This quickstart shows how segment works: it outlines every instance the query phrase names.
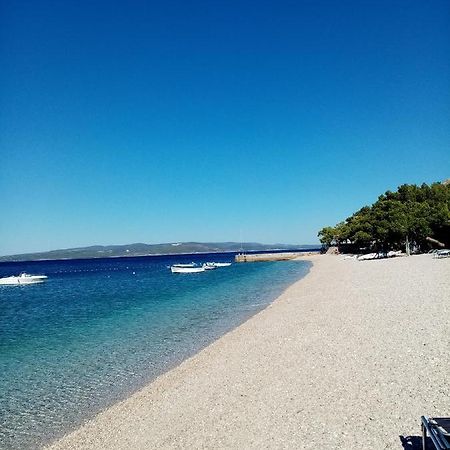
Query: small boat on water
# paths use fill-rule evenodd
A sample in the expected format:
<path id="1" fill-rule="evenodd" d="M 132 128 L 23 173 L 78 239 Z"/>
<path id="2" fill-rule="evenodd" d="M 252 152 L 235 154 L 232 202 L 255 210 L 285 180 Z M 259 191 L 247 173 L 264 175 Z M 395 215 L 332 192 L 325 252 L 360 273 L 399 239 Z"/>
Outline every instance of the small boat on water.
<path id="1" fill-rule="evenodd" d="M 210 265 L 216 267 L 216 268 L 221 267 L 227 267 L 231 266 L 232 263 L 228 262 L 220 263 L 222 262 L 208 262 L 207 265 Z"/>
<path id="2" fill-rule="evenodd" d="M 204 266 L 200 267 L 191 266 L 187 267 L 181 267 L 178 265 L 172 265 L 170 268 L 172 273 L 195 273 L 204 272 L 205 270 Z"/>
<path id="3" fill-rule="evenodd" d="M 44 281 L 44 280 L 48 278 L 46 275 L 31 275 L 24 272 L 17 276 L 12 276 L 8 277 L 0 278 L 0 285 L 24 285 L 40 283 Z"/>
<path id="4" fill-rule="evenodd" d="M 205 269 L 206 270 L 213 270 L 222 267 L 226 267 L 231 266 L 231 263 L 210 262 L 209 262 L 206 263 L 202 265 Z"/>
<path id="5" fill-rule="evenodd" d="M 195 263 L 183 264 L 174 264 L 170 267 L 171 273 L 194 273 L 203 272 L 209 270 L 213 270 L 219 267 L 226 267 L 232 265 L 230 263 L 206 262 L 200 266 Z"/>

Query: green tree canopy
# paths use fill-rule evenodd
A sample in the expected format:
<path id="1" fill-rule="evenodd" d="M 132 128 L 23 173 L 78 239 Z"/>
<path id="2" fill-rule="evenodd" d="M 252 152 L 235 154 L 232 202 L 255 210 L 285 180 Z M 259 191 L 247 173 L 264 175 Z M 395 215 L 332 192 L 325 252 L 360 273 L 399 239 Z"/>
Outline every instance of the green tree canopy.
<path id="1" fill-rule="evenodd" d="M 424 183 L 420 186 L 403 184 L 394 192 L 389 191 L 379 196 L 378 200 L 370 206 L 365 206 L 344 221 L 333 227 L 328 226 L 319 231 L 318 236 L 323 246 L 338 245 L 347 245 L 359 248 L 369 248 L 373 250 L 382 250 L 397 249 L 404 246 L 408 254 L 411 246 L 419 250 L 426 250 L 429 246 L 429 237 L 450 245 L 450 183 L 435 183 L 428 185 Z"/>

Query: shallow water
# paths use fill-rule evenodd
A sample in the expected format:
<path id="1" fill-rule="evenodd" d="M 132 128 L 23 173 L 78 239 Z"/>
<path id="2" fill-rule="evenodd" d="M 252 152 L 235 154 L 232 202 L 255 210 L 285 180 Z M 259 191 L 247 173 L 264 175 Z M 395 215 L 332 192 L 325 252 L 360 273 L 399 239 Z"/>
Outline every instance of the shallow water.
<path id="1" fill-rule="evenodd" d="M 113 259 L 0 264 L 0 277 L 23 272 L 45 274 L 49 277 L 45 283 L 25 286 L 0 286 L 0 449 L 35 448 L 73 428 L 103 408 L 127 395 L 236 326 L 266 306 L 290 284 L 308 273 L 310 263 L 303 261 L 240 264 L 196 274 L 172 274 L 167 266 L 176 262 L 232 261 L 233 255 L 217 255 L 128 258 Z"/>

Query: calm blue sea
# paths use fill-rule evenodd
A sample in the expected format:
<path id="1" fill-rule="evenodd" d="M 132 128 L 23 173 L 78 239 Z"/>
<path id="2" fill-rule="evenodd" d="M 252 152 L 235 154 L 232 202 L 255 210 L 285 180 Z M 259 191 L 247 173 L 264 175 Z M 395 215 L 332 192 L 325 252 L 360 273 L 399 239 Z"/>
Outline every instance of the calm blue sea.
<path id="1" fill-rule="evenodd" d="M 308 273 L 310 263 L 302 261 L 240 264 L 196 274 L 172 274 L 167 266 L 177 262 L 233 261 L 234 255 L 228 254 L 175 256 L 0 264 L 0 277 L 19 273 L 46 274 L 49 278 L 45 283 L 25 286 L 0 286 L 0 449 L 35 448 L 67 432 L 110 404 L 126 396 L 261 310 L 293 282 Z"/>

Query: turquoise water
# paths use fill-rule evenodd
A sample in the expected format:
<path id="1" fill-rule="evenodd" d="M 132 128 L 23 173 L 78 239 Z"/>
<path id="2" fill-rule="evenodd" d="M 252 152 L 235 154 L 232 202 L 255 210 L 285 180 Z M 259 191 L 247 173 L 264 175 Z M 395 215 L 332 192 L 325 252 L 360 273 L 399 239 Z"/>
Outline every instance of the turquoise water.
<path id="1" fill-rule="evenodd" d="M 305 275 L 309 269 L 309 262 L 290 262 L 241 264 L 197 274 L 171 274 L 167 266 L 176 262 L 232 261 L 231 255 L 191 256 L 182 257 L 159 257 L 47 262 L 0 265 L 0 276 L 15 274 L 22 270 L 32 273 L 43 273 L 50 276 L 45 283 L 26 286 L 0 286 L 0 449 L 35 448 L 65 433 L 110 404 L 124 397 L 189 356 L 265 307 L 290 284 Z"/>

